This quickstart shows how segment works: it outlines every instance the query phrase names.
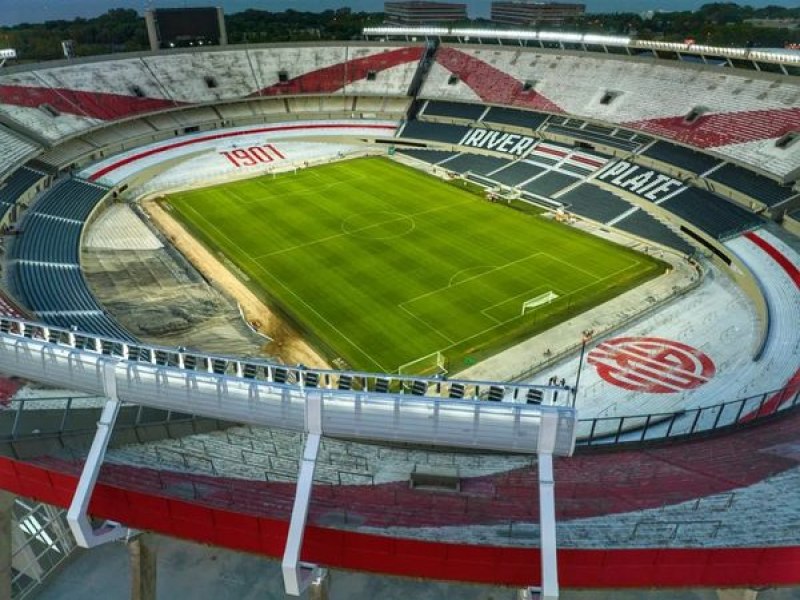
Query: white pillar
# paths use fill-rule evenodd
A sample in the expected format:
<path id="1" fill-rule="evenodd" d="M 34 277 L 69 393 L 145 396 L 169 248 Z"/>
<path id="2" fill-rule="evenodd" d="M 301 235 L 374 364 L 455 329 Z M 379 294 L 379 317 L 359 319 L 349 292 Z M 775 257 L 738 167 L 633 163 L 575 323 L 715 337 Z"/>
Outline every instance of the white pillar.
<path id="1" fill-rule="evenodd" d="M 557 569 L 555 504 L 553 470 L 553 459 L 551 454 L 538 454 L 540 515 L 540 540 L 542 581 L 541 586 L 541 600 L 557 600 L 559 596 L 558 573 Z"/>

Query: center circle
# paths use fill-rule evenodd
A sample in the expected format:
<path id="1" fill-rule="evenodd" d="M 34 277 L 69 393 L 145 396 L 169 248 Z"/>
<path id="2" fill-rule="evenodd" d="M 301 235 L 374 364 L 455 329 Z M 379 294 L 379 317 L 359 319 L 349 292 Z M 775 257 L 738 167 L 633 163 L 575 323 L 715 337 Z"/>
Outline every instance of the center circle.
<path id="1" fill-rule="evenodd" d="M 399 212 L 387 211 L 374 211 L 372 212 L 352 214 L 342 221 L 341 229 L 345 234 L 364 239 L 375 240 L 383 240 L 401 237 L 410 233 L 415 229 L 416 224 L 413 218 Z"/>

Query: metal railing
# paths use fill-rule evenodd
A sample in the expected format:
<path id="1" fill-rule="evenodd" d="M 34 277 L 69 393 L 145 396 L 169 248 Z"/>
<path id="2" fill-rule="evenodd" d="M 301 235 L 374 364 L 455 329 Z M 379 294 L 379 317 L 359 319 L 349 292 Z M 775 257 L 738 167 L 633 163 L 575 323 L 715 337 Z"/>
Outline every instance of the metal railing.
<path id="1" fill-rule="evenodd" d="M 129 362 L 156 366 L 275 384 L 304 391 L 358 392 L 370 394 L 407 395 L 422 399 L 438 400 L 497 401 L 501 404 L 571 404 L 572 392 L 568 387 L 534 385 L 518 383 L 473 381 L 421 376 L 313 369 L 300 365 L 292 366 L 255 359 L 198 354 L 184 349 L 134 344 L 25 321 L 10 317 L 0 317 L 0 332 L 117 358 Z M 800 402 L 800 382 L 793 382 L 784 388 L 718 404 L 670 412 L 585 419 L 577 421 L 578 445 L 584 447 L 617 445 L 682 438 L 750 424 L 795 408 Z M 25 405 L 32 401 L 22 400 L 8 435 L 13 439 L 19 436 L 20 421 L 24 421 Z M 73 399 L 66 400 L 59 426 L 50 423 L 56 429 L 65 429 Z M 185 413 L 167 414 L 167 420 L 183 420 L 191 410 L 188 405 Z M 139 406 L 134 425 L 140 423 L 143 408 Z"/>
<path id="2" fill-rule="evenodd" d="M 439 376 L 410 375 L 312 368 L 300 364 L 293 366 L 261 359 L 199 353 L 182 347 L 168 347 L 139 344 L 28 321 L 12 317 L 0 317 L 0 333 L 14 335 L 108 356 L 131 362 L 245 379 L 257 382 L 273 383 L 305 390 L 313 389 L 411 395 L 422 398 L 460 400 L 486 400 L 518 403 L 571 406 L 572 390 L 567 386 L 456 379 Z"/>
<path id="3" fill-rule="evenodd" d="M 644 415 L 630 415 L 614 417 L 602 417 L 578 421 L 577 443 L 579 447 L 593 447 L 640 443 L 659 440 L 679 439 L 697 435 L 707 435 L 713 432 L 750 425 L 789 411 L 800 405 L 800 382 L 794 382 L 780 389 L 724 403 L 687 409 L 669 413 L 656 413 Z"/>
<path id="4" fill-rule="evenodd" d="M 377 442 L 421 443 L 445 447 L 495 450 L 500 452 L 571 454 L 574 449 L 576 414 L 570 403 L 572 392 L 568 387 L 460 380 L 416 376 L 313 369 L 235 357 L 212 356 L 174 348 L 141 345 L 3 316 L 0 320 L 0 369 L 6 374 L 95 395 L 107 395 L 109 389 L 120 402 L 232 422 L 305 431 L 309 406 L 320 404 L 324 435 Z"/>
<path id="5" fill-rule="evenodd" d="M 70 396 L 68 397 L 39 397 L 14 400 L 10 409 L 0 413 L 0 442 L 11 442 L 25 438 L 45 438 L 49 436 L 56 436 L 66 433 L 72 434 L 84 432 L 95 433 L 97 419 L 103 406 L 104 398 L 95 396 Z M 180 412 L 149 408 L 141 405 L 124 405 L 118 420 L 118 426 L 122 428 L 134 428 L 158 425 L 170 425 L 191 422 L 198 418 L 194 415 Z"/>

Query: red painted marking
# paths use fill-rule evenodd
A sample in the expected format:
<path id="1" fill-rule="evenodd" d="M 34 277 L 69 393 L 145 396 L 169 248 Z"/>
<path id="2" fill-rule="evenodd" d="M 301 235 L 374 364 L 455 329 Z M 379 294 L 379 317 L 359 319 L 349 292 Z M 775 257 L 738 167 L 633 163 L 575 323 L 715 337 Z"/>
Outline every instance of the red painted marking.
<path id="1" fill-rule="evenodd" d="M 424 49 L 420 46 L 398 48 L 351 60 L 303 74 L 283 83 L 276 83 L 250 96 L 268 96 L 290 94 L 330 93 L 337 91 L 354 82 L 365 79 L 370 71 L 379 72 L 403 64 L 419 61 L 423 55 Z"/>
<path id="2" fill-rule="evenodd" d="M 687 123 L 683 115 L 626 122 L 621 123 L 626 127 L 637 129 L 674 139 L 699 148 L 709 148 L 779 137 L 800 127 L 800 108 L 793 107 L 784 109 L 771 109 L 709 114 L 701 116 L 692 123 Z"/>
<path id="3" fill-rule="evenodd" d="M 583 163 L 595 167 L 601 167 L 604 163 L 585 157 L 581 155 L 573 155 L 568 159 L 576 162 Z"/>
<path id="4" fill-rule="evenodd" d="M 778 410 L 783 403 L 793 398 L 796 393 L 800 392 L 800 368 L 789 380 L 783 390 L 775 394 L 764 402 L 760 408 L 742 417 L 741 422 L 750 421 L 760 416 L 768 415 Z M 799 289 L 800 287 L 800 271 L 780 250 L 753 232 L 743 234 L 746 238 L 755 244 L 777 262 Z"/>
<path id="5" fill-rule="evenodd" d="M 754 243 L 776 261 L 789 276 L 798 288 L 800 288 L 800 269 L 794 264 L 776 248 L 764 239 L 753 232 L 749 232 L 744 234 L 746 238 Z"/>
<path id="6" fill-rule="evenodd" d="M 189 105 L 187 103 L 164 99 L 135 97 L 119 94 L 96 91 L 91 92 L 64 88 L 49 88 L 32 86 L 0 85 L 0 102 L 17 106 L 36 108 L 46 103 L 63 113 L 105 120 L 112 120 L 137 114 L 152 112 Z"/>
<path id="7" fill-rule="evenodd" d="M 539 152 L 554 155 L 559 157 L 563 157 L 567 156 L 567 152 L 560 150 L 541 145 L 535 148 L 534 153 Z"/>
<path id="8" fill-rule="evenodd" d="M 285 156 L 272 144 L 266 144 L 266 148 L 267 147 L 273 151 L 279 158 L 284 159 L 285 159 Z"/>
<path id="9" fill-rule="evenodd" d="M 243 131 L 229 132 L 203 136 L 166 145 L 140 152 L 121 159 L 101 169 L 90 176 L 88 181 L 94 181 L 121 167 L 137 161 L 144 158 L 179 148 L 207 141 L 271 132 L 310 129 L 350 129 L 354 128 L 361 129 L 382 129 L 386 131 L 394 131 L 396 127 L 376 124 L 321 124 L 289 125 L 265 127 Z"/>
<path id="10" fill-rule="evenodd" d="M 716 369 L 712 360 L 704 353 L 685 344 L 670 340 L 652 337 L 642 338 L 622 337 L 603 342 L 591 351 L 587 358 L 589 364 L 594 365 L 601 377 L 609 383 L 628 390 L 646 393 L 673 393 L 697 388 L 715 376 Z"/>
<path id="11" fill-rule="evenodd" d="M 10 406 L 11 399 L 21 386 L 21 384 L 18 379 L 0 378 L 0 405 L 5 406 Z"/>
<path id="12" fill-rule="evenodd" d="M 564 113 L 563 109 L 536 90 L 523 91 L 523 82 L 491 65 L 469 54 L 453 48 L 440 47 L 436 55 L 436 62 L 449 71 L 455 74 L 485 102 L 510 106 L 517 106 L 555 113 Z"/>
<path id="13" fill-rule="evenodd" d="M 678 587 L 717 587 L 800 584 L 800 547 L 784 546 L 759 548 L 559 549 L 560 581 L 565 588 Z M 388 574 L 458 581 L 516 586 L 540 585 L 539 574 L 530 566 L 539 564 L 540 556 L 537 548 L 478 545 L 399 538 L 309 524 L 306 529 L 301 560 L 330 566 Z M 172 536 L 273 557 L 283 554 L 288 527 L 285 520 L 238 513 L 230 506 L 204 506 L 198 502 L 166 496 L 158 493 L 115 486 L 99 481 L 93 493 L 89 511 L 93 516 L 112 519 L 134 528 L 152 530 Z M 8 458 L 0 458 L 0 486 L 10 491 L 61 507 L 69 506 L 79 476 Z"/>

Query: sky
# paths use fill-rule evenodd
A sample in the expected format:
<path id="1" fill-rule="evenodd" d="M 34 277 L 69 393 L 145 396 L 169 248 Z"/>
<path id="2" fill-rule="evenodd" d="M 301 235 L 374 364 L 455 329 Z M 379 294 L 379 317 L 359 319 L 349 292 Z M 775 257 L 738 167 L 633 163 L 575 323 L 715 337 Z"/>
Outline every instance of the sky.
<path id="1" fill-rule="evenodd" d="M 214 6 L 222 5 L 227 13 L 239 12 L 248 8 L 279 11 L 289 8 L 312 11 L 349 6 L 355 10 L 382 11 L 383 0 L 0 0 L 0 25 L 11 25 L 23 22 L 42 22 L 47 20 L 97 16 L 112 8 L 133 8 L 141 12 L 148 7 Z M 690 10 L 713 0 L 584 0 L 589 12 L 613 12 L 617 11 L 638 12 L 646 10 Z M 471 17 L 488 17 L 490 0 L 460 0 L 468 3 Z M 740 3 L 758 7 L 770 5 L 789 6 L 800 6 L 800 0 L 740 0 Z"/>

